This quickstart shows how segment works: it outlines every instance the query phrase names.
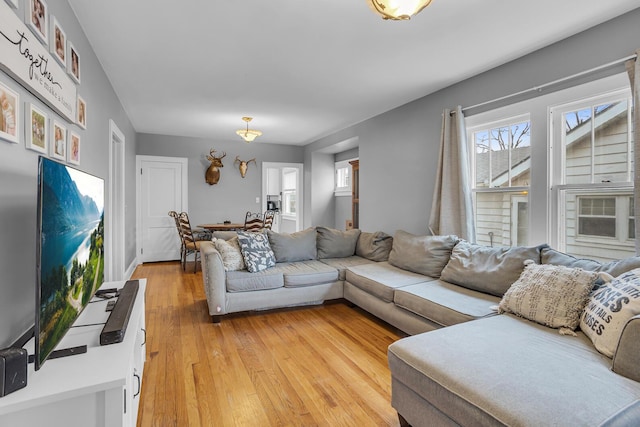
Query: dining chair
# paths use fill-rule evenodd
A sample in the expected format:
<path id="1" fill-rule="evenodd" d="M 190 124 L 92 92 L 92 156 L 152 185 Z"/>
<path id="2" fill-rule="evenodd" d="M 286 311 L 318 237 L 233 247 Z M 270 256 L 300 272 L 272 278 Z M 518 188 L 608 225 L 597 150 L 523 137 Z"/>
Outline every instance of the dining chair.
<path id="1" fill-rule="evenodd" d="M 186 264 L 188 255 L 194 254 L 194 272 L 196 274 L 198 257 L 200 253 L 200 244 L 201 240 L 197 240 L 194 235 L 187 212 L 181 212 L 179 215 L 179 222 L 183 245 L 182 249 L 183 269 L 186 272 Z"/>
<path id="2" fill-rule="evenodd" d="M 184 258 L 184 242 L 180 223 L 179 214 L 175 211 L 168 211 L 168 215 L 172 217 L 174 219 L 178 235 L 180 242 L 180 260 L 182 266 L 185 261 Z"/>
<path id="3" fill-rule="evenodd" d="M 267 210 L 264 214 L 264 228 L 269 230 L 272 229 L 274 219 L 275 215 L 275 211 L 271 210 Z"/>
<path id="4" fill-rule="evenodd" d="M 244 227 L 245 231 L 258 232 L 262 231 L 264 227 L 264 218 L 262 213 L 253 213 L 248 211 L 245 216 L 245 220 Z"/>

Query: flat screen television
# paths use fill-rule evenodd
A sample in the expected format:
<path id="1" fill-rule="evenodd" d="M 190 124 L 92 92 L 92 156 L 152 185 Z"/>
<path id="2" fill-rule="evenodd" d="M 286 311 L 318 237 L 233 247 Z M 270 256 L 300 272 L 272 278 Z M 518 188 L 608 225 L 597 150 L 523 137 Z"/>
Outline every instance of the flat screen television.
<path id="1" fill-rule="evenodd" d="M 35 370 L 40 369 L 104 281 L 104 180 L 100 178 L 53 160 L 40 156 L 38 164 L 38 208 L 37 259 L 35 335 Z"/>

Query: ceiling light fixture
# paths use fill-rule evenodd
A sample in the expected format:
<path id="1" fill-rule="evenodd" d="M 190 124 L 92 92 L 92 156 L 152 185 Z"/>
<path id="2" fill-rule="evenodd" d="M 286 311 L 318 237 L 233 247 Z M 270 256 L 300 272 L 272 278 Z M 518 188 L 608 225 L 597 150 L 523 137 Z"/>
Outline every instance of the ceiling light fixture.
<path id="1" fill-rule="evenodd" d="M 235 132 L 241 137 L 248 143 L 253 142 L 255 138 L 262 135 L 261 131 L 249 129 L 249 123 L 252 119 L 252 117 L 242 117 L 242 120 L 246 122 L 246 129 L 240 129 Z"/>
<path id="2" fill-rule="evenodd" d="M 408 20 L 428 6 L 433 0 L 366 0 L 370 7 L 384 19 L 387 20 Z"/>

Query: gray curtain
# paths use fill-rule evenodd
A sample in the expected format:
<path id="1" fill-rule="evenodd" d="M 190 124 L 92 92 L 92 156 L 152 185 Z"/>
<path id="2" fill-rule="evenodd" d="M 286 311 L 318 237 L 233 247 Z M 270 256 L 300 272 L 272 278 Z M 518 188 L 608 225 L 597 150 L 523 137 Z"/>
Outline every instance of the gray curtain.
<path id="1" fill-rule="evenodd" d="M 640 67 L 638 57 L 640 50 L 636 50 L 636 58 L 628 60 L 625 65 L 630 79 L 633 101 L 633 120 L 634 142 L 634 204 L 635 226 L 635 240 L 636 254 L 640 254 L 640 142 L 640 135 Z"/>
<path id="2" fill-rule="evenodd" d="M 443 116 L 439 160 L 429 225 L 430 232 L 434 235 L 443 235 L 454 234 L 470 242 L 475 242 L 475 227 L 473 215 L 473 205 L 470 181 L 470 165 L 466 135 L 465 123 L 462 109 L 459 105 L 453 112 L 448 109 L 444 109 Z"/>

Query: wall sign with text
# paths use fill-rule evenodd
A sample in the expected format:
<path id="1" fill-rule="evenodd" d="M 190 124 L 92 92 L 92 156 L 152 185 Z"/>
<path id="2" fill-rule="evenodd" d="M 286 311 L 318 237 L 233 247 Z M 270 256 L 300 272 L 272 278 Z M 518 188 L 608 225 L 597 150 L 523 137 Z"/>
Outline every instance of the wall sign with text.
<path id="1" fill-rule="evenodd" d="M 52 56 L 48 50 L 5 2 L 0 2 L 0 67 L 28 90 L 70 122 L 76 122 L 77 87 L 67 73 Z"/>

